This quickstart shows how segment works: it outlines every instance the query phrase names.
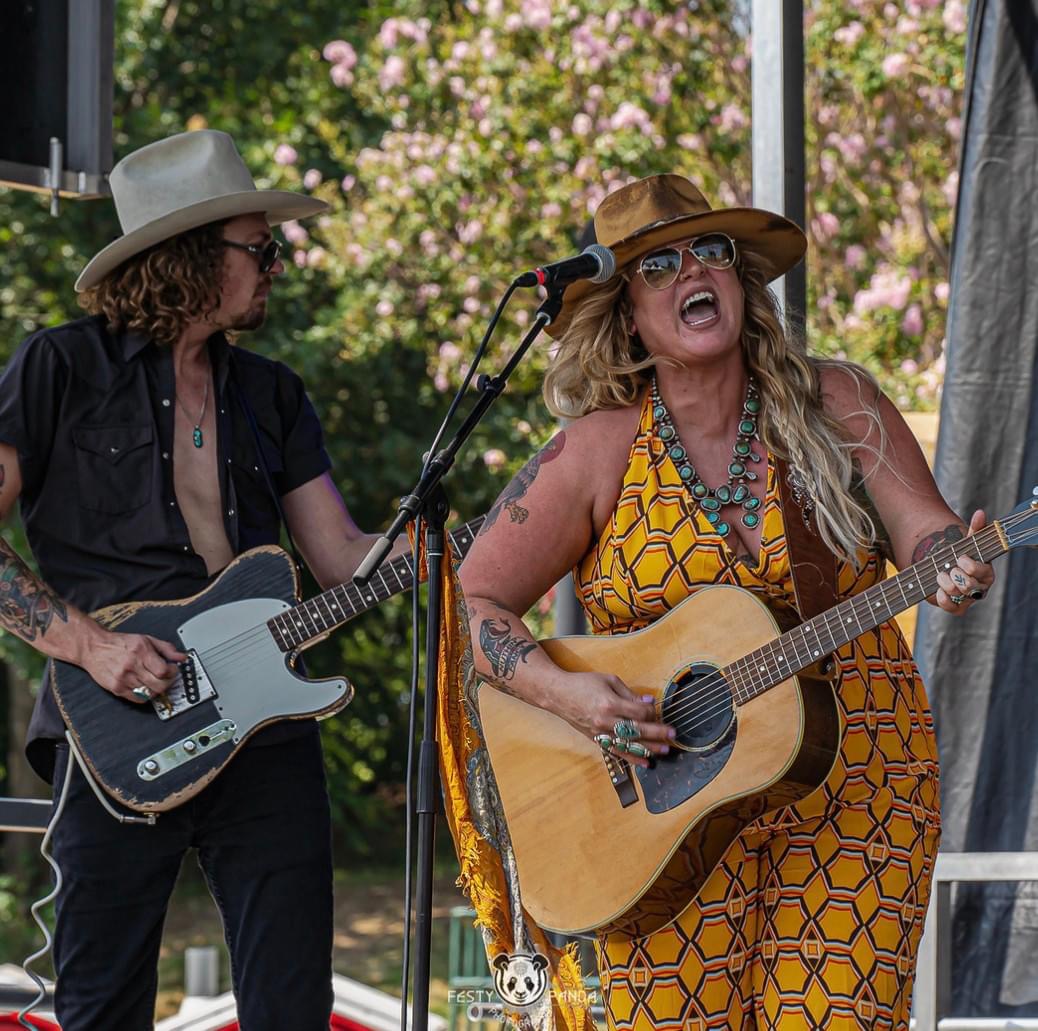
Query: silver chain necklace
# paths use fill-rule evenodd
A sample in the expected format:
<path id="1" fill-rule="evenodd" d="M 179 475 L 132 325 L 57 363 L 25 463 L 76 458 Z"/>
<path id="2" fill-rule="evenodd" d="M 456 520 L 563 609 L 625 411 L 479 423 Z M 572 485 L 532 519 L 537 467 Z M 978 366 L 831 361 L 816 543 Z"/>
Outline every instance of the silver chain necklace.
<path id="1" fill-rule="evenodd" d="M 204 417 L 208 398 L 210 377 L 207 373 L 202 403 L 198 418 L 193 424 L 192 440 L 194 447 L 199 449 L 203 447 L 204 441 L 203 433 L 201 427 Z M 181 400 L 177 391 L 175 394 L 177 402 L 189 422 L 191 422 L 191 416 Z"/>

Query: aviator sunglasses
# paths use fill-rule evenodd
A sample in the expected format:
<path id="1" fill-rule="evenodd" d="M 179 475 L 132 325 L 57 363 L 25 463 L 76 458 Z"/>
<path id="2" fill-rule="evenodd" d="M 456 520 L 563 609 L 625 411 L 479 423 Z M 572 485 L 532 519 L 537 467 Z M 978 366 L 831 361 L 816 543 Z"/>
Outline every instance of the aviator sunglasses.
<path id="1" fill-rule="evenodd" d="M 268 274 L 280 257 L 282 244 L 278 241 L 273 239 L 267 241 L 264 245 L 246 244 L 225 239 L 221 242 L 226 246 L 246 251 L 254 256 L 257 260 L 260 274 Z"/>
<path id="2" fill-rule="evenodd" d="M 670 247 L 653 252 L 640 259 L 638 270 L 647 286 L 655 290 L 664 290 L 676 282 L 681 270 L 684 253 L 689 252 L 703 267 L 719 270 L 728 269 L 735 264 L 737 253 L 734 241 L 724 233 L 710 233 L 694 239 L 683 247 Z"/>

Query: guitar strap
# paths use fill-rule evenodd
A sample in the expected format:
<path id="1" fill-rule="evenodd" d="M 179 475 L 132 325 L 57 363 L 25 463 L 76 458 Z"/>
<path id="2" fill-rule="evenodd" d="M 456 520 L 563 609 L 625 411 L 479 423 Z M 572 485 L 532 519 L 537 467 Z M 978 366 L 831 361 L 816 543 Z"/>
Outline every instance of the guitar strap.
<path id="1" fill-rule="evenodd" d="M 797 607 L 801 620 L 806 621 L 836 605 L 838 601 L 836 557 L 820 538 L 813 517 L 813 505 L 796 472 L 783 458 L 776 457 L 776 474 L 778 478 L 779 493 Z"/>
<path id="2" fill-rule="evenodd" d="M 230 379 L 232 390 L 245 416 L 252 434 L 259 465 L 269 492 L 277 510 L 297 568 L 300 572 L 307 568 L 296 546 L 277 491 L 275 487 L 266 461 L 254 412 L 238 382 L 235 368 L 235 374 Z"/>

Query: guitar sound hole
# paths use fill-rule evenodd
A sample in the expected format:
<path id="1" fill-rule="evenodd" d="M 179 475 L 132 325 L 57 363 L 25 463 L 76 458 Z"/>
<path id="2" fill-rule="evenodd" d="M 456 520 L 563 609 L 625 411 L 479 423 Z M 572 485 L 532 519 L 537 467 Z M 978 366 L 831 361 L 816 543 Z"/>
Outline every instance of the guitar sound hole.
<path id="1" fill-rule="evenodd" d="M 670 682 L 664 694 L 662 709 L 662 720 L 677 729 L 676 744 L 690 750 L 702 750 L 714 746 L 725 734 L 734 720 L 734 706 L 729 687 L 717 668 L 703 663 L 699 663 L 686 670 Z"/>

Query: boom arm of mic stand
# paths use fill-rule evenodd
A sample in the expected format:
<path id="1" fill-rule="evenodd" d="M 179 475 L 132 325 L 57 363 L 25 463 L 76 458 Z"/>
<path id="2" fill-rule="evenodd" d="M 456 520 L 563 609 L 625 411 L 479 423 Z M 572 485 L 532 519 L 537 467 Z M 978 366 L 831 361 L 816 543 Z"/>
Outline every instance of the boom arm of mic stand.
<path id="1" fill-rule="evenodd" d="M 563 289 L 553 289 L 538 308 L 534 322 L 501 372 L 496 377 L 483 377 L 480 381 L 480 397 L 454 436 L 430 461 L 412 492 L 403 498 L 398 508 L 398 514 L 386 532 L 378 538 L 353 575 L 353 581 L 360 586 L 364 586 L 389 553 L 396 539 L 410 521 L 421 513 L 430 494 L 453 464 L 459 450 L 496 399 L 505 389 L 508 379 L 542 329 L 556 318 L 561 308 Z"/>

